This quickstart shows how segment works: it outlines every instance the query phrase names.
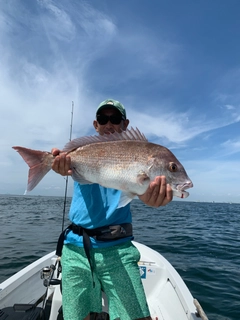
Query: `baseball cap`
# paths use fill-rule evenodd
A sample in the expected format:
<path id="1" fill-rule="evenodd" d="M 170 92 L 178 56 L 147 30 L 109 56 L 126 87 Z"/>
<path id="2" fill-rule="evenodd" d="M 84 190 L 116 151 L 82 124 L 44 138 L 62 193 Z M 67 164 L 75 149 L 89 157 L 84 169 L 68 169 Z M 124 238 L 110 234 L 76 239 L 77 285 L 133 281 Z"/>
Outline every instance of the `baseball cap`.
<path id="1" fill-rule="evenodd" d="M 105 108 L 114 108 L 118 110 L 122 115 L 125 120 L 126 118 L 126 111 L 124 107 L 119 101 L 112 99 L 107 99 L 100 103 L 96 111 L 96 115 L 99 114 L 100 111 Z"/>

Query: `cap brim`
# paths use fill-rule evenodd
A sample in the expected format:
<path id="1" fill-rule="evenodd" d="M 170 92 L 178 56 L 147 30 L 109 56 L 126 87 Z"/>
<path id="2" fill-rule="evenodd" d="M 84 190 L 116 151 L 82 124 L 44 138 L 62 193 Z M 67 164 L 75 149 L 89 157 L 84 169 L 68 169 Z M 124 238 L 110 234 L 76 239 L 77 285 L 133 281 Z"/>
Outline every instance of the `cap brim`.
<path id="1" fill-rule="evenodd" d="M 119 107 L 113 106 L 115 105 L 106 104 L 100 107 L 99 108 L 96 113 L 97 116 L 101 110 L 102 111 L 104 109 L 114 109 L 118 111 L 124 118 L 125 120 L 125 115 L 123 114 L 122 113 L 118 108 Z"/>

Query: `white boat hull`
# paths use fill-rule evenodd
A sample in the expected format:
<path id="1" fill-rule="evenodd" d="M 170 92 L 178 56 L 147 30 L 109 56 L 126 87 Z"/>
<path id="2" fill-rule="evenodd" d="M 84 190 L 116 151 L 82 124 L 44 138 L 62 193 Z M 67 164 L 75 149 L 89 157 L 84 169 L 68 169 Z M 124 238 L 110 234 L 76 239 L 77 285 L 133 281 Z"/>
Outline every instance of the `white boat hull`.
<path id="1" fill-rule="evenodd" d="M 181 277 L 173 267 L 162 255 L 146 246 L 136 242 L 132 242 L 139 250 L 141 254 L 141 259 L 139 263 L 140 272 L 147 298 L 152 318 L 162 320 L 199 320 L 196 314 L 197 310 L 194 303 L 194 299 Z M 49 315 L 47 319 L 52 320 L 57 320 L 59 310 L 62 303 L 62 298 L 59 285 L 51 285 L 47 287 L 43 286 L 43 281 L 40 277 L 40 272 L 44 267 L 56 264 L 56 259 L 55 252 L 52 252 L 31 264 L 0 284 L 0 308 L 4 317 L 5 308 L 11 307 L 16 304 L 34 304 L 42 296 L 46 293 L 46 299 L 52 295 Z M 103 294 L 103 311 L 108 312 L 107 299 Z M 45 304 L 43 300 L 39 306 L 44 308 Z M 53 278 L 57 278 L 57 272 L 55 271 Z M 203 311 L 202 319 L 207 319 Z M 0 320 L 2 319 L 0 310 Z M 6 319 L 11 320 L 11 318 Z"/>

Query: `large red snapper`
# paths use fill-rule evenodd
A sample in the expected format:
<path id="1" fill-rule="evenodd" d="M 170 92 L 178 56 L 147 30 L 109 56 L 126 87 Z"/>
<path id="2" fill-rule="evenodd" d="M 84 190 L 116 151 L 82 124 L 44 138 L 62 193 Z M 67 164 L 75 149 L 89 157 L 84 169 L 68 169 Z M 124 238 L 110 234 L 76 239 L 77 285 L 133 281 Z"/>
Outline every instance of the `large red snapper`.
<path id="1" fill-rule="evenodd" d="M 166 176 L 166 180 L 171 186 L 173 191 L 173 195 L 182 198 L 188 197 L 189 193 L 184 190 L 193 187 L 192 181 L 189 178 L 184 168 L 170 150 L 160 145 L 148 142 L 144 135 L 137 129 L 131 129 L 123 132 L 100 136 L 90 136 L 74 139 L 66 144 L 62 152 L 66 152 L 70 155 L 71 159 L 72 178 L 81 184 L 97 183 L 105 187 L 117 189 L 124 191 L 118 207 L 125 205 L 132 200 L 135 196 L 144 194 L 150 183 L 157 176 L 162 175 Z M 31 191 L 50 170 L 55 157 L 51 153 L 15 146 L 14 148 L 23 158 L 30 168 L 29 170 L 27 191 Z"/>

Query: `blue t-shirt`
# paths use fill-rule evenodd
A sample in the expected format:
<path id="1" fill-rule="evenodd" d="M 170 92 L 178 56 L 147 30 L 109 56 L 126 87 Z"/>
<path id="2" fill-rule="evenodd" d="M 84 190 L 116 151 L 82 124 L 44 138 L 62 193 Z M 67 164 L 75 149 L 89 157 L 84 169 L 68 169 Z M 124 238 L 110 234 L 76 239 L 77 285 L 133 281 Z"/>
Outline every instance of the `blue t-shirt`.
<path id="1" fill-rule="evenodd" d="M 132 223 L 132 217 L 130 209 L 130 204 L 120 208 L 118 208 L 119 201 L 122 193 L 121 191 L 113 189 L 105 188 L 97 184 L 90 184 L 82 185 L 74 181 L 74 190 L 69 216 L 70 221 L 87 229 L 92 229 L 105 226 L 114 225 L 125 223 Z M 133 239 L 132 237 L 128 237 L 112 241 L 98 241 L 91 237 L 92 246 L 96 248 L 112 246 Z M 67 233 L 64 243 L 66 244 L 70 243 L 83 248 L 83 242 L 82 237 L 71 231 Z"/>

